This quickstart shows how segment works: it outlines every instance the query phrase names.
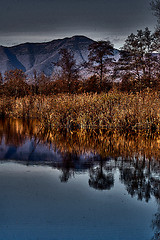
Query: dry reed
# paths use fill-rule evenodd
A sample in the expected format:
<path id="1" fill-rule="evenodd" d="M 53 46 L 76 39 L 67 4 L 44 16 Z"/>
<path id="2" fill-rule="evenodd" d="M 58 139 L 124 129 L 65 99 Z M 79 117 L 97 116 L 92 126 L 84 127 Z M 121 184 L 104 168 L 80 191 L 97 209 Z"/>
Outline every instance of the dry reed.
<path id="1" fill-rule="evenodd" d="M 40 120 L 43 125 L 47 128 L 54 129 L 66 128 L 67 129 L 99 129 L 97 128 L 112 130 L 125 131 L 123 130 L 131 131 L 160 132 L 160 96 L 158 92 L 152 91 L 147 91 L 139 93 L 124 93 L 116 91 L 112 91 L 108 93 L 94 94 L 83 93 L 85 94 L 76 94 L 72 95 L 66 94 L 47 96 L 26 96 L 23 98 L 0 98 L 0 116 L 6 116 L 15 118 L 36 119 Z"/>

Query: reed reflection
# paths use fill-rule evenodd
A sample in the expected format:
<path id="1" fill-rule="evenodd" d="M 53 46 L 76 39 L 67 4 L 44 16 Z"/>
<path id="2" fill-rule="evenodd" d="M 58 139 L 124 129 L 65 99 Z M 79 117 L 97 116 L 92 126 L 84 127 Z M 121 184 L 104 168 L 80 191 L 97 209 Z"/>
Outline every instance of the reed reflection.
<path id="1" fill-rule="evenodd" d="M 109 156 L 115 158 L 119 157 L 124 158 L 131 158 L 135 156 L 140 157 L 144 156 L 144 157 L 149 159 L 160 160 L 160 136 L 158 135 L 148 136 L 139 134 L 133 135 L 129 134 L 125 134 L 121 135 L 115 132 L 112 133 L 100 130 L 86 131 L 87 130 L 81 131 L 70 132 L 58 129 L 55 131 L 48 131 L 39 121 L 33 120 L 24 121 L 20 119 L 6 119 L 4 120 L 0 120 L 0 142 L 3 139 L 6 145 L 10 145 L 11 144 L 18 147 L 24 144 L 26 140 L 34 139 L 35 142 L 47 144 L 49 148 L 51 144 L 61 152 L 67 152 L 81 154 L 81 153 L 90 152 L 98 154 L 105 158 Z"/>
<path id="2" fill-rule="evenodd" d="M 20 119 L 6 119 L 4 120 L 0 120 L 0 157 L 1 160 L 16 160 L 28 165 L 37 164 L 49 165 L 51 167 L 59 169 L 61 173 L 59 177 L 61 182 L 68 182 L 70 178 L 75 177 L 80 172 L 88 172 L 88 185 L 97 190 L 106 191 L 112 189 L 115 183 L 115 174 L 117 170 L 120 176 L 119 180 L 124 186 L 130 196 L 136 198 L 140 201 L 144 201 L 148 202 L 152 197 L 155 198 L 159 206 L 156 214 L 152 222 L 152 227 L 155 233 L 152 239 L 155 240 L 160 239 L 160 136 L 156 135 L 152 136 L 146 136 L 139 134 L 141 133 L 135 135 L 127 134 L 120 135 L 115 132 L 112 133 L 101 130 L 87 131 L 80 131 L 70 132 L 59 129 L 55 131 L 48 131 L 40 122 L 33 120 L 24 121 Z"/>
<path id="3" fill-rule="evenodd" d="M 61 172 L 60 179 L 62 182 L 66 182 L 78 172 L 81 171 L 88 171 L 89 175 L 89 180 L 88 182 L 90 187 L 101 190 L 110 190 L 114 185 L 114 170 L 118 169 L 120 173 L 120 180 L 126 187 L 126 189 L 131 196 L 136 196 L 140 200 L 150 201 L 149 200 L 152 195 L 158 200 L 160 196 L 160 137 L 158 136 L 128 135 L 130 134 L 121 135 L 100 130 L 90 131 L 82 131 L 70 132 L 59 130 L 53 132 L 49 131 L 39 122 L 34 120 L 26 121 L 19 119 L 6 119 L 0 121 L 0 132 L 2 160 L 9 159 L 14 159 L 25 162 L 28 164 L 38 164 L 39 160 L 43 164 L 47 164 L 59 169 Z"/>

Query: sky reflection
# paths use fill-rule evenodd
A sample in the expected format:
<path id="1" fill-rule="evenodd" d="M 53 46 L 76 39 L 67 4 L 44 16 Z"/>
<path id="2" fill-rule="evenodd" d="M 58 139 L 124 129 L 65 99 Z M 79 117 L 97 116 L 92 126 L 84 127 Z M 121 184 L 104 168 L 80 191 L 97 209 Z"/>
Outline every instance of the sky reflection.
<path id="1" fill-rule="evenodd" d="M 0 150 L 0 207 L 0 239 L 11 240 L 27 240 L 31 239 L 62 240 L 79 240 L 83 239 L 102 240 L 136 240 L 157 240 L 160 233 L 159 205 L 160 197 L 160 185 L 159 136 L 151 137 L 112 134 L 100 131 L 88 132 L 48 132 L 44 134 L 43 129 L 40 133 L 40 123 L 33 121 L 29 122 L 7 119 L 0 124 L 0 137 L 1 141 Z"/>

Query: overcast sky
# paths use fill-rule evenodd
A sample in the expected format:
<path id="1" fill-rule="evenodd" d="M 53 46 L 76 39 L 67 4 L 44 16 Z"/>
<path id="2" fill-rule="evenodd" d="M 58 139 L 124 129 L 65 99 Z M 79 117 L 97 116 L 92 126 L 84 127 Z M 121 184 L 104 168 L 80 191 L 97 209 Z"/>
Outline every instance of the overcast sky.
<path id="1" fill-rule="evenodd" d="M 48 41 L 59 38 L 70 37 L 74 35 L 84 35 L 95 40 L 102 40 L 109 39 L 118 48 L 123 45 L 123 41 L 130 33 L 134 32 L 138 29 L 142 29 L 148 26 L 152 31 L 156 24 L 156 20 L 150 8 L 150 0 L 1 0 L 0 9 L 0 44 L 9 46 L 24 42 L 35 42 Z"/>

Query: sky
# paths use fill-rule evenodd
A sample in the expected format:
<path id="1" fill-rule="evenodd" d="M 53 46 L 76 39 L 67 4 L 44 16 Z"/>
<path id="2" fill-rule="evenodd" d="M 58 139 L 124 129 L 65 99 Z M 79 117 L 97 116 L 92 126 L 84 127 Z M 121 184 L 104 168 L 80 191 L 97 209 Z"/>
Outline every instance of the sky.
<path id="1" fill-rule="evenodd" d="M 69 37 L 76 35 L 84 35 L 95 40 L 110 40 L 116 48 L 122 47 L 125 39 L 133 32 L 134 34 L 139 29 L 143 29 L 148 26 L 152 30 L 154 30 L 156 23 L 156 18 L 154 17 L 150 7 L 150 0 L 1 0 L 0 11 L 0 45 L 10 46 L 25 42 L 38 42 L 49 41 L 60 38 Z"/>

